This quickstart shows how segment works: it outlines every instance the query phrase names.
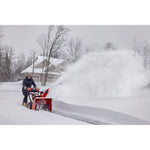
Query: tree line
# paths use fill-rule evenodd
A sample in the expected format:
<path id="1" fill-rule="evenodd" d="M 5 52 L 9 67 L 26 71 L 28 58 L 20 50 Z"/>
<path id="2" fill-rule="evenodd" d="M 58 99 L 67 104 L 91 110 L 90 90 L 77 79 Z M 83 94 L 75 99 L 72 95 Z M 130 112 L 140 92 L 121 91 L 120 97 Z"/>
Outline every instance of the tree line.
<path id="1" fill-rule="evenodd" d="M 16 54 L 15 49 L 11 46 L 7 45 L 3 45 L 2 42 L 1 42 L 4 36 L 4 34 L 2 29 L 0 26 L 0 82 L 16 81 L 16 80 L 20 78 L 20 74 L 22 70 L 23 71 L 26 68 L 32 64 L 32 60 L 31 56 L 26 57 L 24 53 L 17 55 Z"/>
<path id="2" fill-rule="evenodd" d="M 47 27 L 47 32 L 45 33 L 40 34 L 36 39 L 38 44 L 41 51 L 41 54 L 43 58 L 42 75 L 42 85 L 46 85 L 47 79 L 48 77 L 49 67 L 51 63 L 51 59 L 52 57 L 56 58 L 60 58 L 65 60 L 69 63 L 74 63 L 80 59 L 82 55 L 87 53 L 91 51 L 91 48 L 88 46 L 84 46 L 81 38 L 79 37 L 69 37 L 68 34 L 70 30 L 67 26 L 61 25 L 51 25 Z M 36 61 L 38 53 L 34 50 L 33 50 L 31 55 L 30 56 L 26 56 L 23 52 L 21 54 L 17 55 L 16 56 L 15 50 L 12 46 L 6 45 L 2 45 L 1 42 L 4 36 L 3 31 L 0 27 L 0 82 L 9 81 L 15 81 L 21 77 L 21 72 L 28 67 L 33 64 L 33 68 L 32 72 L 34 73 L 34 62 Z M 150 69 L 150 43 L 146 42 L 143 46 L 139 47 L 135 38 L 133 41 L 133 48 L 134 52 L 142 57 L 143 63 L 145 69 Z M 108 51 L 117 49 L 112 42 L 106 42 L 106 43 L 103 48 L 104 50 Z"/>
<path id="3" fill-rule="evenodd" d="M 60 58 L 65 60 L 69 63 L 73 63 L 77 61 L 80 57 L 82 53 L 82 41 L 80 37 L 72 38 L 71 36 L 70 38 L 66 35 L 69 33 L 70 29 L 67 27 L 63 25 L 51 25 L 47 27 L 47 32 L 39 35 L 37 38 L 37 42 L 39 45 L 41 52 L 42 57 L 43 55 L 43 60 L 47 61 L 43 61 L 42 74 L 42 85 L 46 85 L 49 70 L 49 66 L 51 62 L 52 57 L 56 58 Z M 32 55 L 28 56 L 26 56 L 23 52 L 17 56 L 15 50 L 12 46 L 6 45 L 1 44 L 1 40 L 2 40 L 4 36 L 2 28 L 0 28 L 0 82 L 15 81 L 20 78 L 21 80 L 21 72 L 29 66 L 33 64 L 33 68 L 32 72 L 34 73 L 34 62 L 36 61 L 38 53 L 34 50 L 32 51 Z"/>
<path id="4" fill-rule="evenodd" d="M 14 51 L 13 47 L 6 45 L 4 46 L 0 45 L 0 82 L 16 81 L 18 81 L 16 80 L 20 78 L 20 74 L 22 70 L 23 71 L 26 68 L 32 64 L 32 61 L 30 57 L 29 56 L 26 60 L 26 56 L 23 53 L 17 56 L 16 57 L 15 49 Z"/>

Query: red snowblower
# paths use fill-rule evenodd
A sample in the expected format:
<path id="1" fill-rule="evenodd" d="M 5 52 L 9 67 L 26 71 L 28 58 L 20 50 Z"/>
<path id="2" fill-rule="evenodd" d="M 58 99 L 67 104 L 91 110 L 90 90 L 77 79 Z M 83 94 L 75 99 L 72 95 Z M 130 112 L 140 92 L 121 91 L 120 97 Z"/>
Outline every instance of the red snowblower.
<path id="1" fill-rule="evenodd" d="M 44 109 L 42 110 L 47 110 L 51 112 L 52 110 L 52 98 L 48 98 L 46 97 L 49 91 L 49 89 L 47 89 L 44 91 L 40 91 L 39 88 L 27 88 L 28 95 L 30 102 L 28 102 L 28 108 L 31 109 L 36 110 L 40 110 Z"/>

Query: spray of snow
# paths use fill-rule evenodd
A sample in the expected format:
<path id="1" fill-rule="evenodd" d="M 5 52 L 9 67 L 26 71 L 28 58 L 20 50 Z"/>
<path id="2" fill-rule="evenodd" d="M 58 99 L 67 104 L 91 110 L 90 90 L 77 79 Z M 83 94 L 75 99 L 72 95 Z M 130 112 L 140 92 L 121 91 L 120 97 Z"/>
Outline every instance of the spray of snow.
<path id="1" fill-rule="evenodd" d="M 72 65 L 68 67 L 67 71 L 62 75 L 62 77 L 57 80 L 56 85 L 52 89 L 51 94 L 53 94 L 52 97 L 59 99 L 63 97 L 124 97 L 133 96 L 137 94 L 141 89 L 141 87 L 145 85 L 148 81 L 148 77 L 146 72 L 142 64 L 141 58 L 138 56 L 134 55 L 132 51 L 130 50 L 122 50 L 118 51 L 109 51 L 97 52 L 89 53 L 81 58 L 79 61 Z"/>

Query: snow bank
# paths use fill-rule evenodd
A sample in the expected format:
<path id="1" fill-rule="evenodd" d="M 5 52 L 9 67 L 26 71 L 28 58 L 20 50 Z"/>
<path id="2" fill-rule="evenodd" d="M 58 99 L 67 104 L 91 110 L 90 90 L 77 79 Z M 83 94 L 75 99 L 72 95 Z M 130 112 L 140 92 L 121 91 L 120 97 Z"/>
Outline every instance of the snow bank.
<path id="1" fill-rule="evenodd" d="M 51 93 L 53 97 L 59 99 L 63 97 L 124 97 L 133 96 L 137 94 L 141 89 L 141 87 L 145 85 L 148 80 L 148 78 L 145 71 L 141 60 L 139 56 L 135 56 L 131 50 L 122 50 L 118 51 L 112 51 L 96 52 L 90 53 L 84 56 L 76 63 L 68 67 L 67 71 L 65 72 L 61 78 L 57 81 L 56 86 L 52 89 Z"/>

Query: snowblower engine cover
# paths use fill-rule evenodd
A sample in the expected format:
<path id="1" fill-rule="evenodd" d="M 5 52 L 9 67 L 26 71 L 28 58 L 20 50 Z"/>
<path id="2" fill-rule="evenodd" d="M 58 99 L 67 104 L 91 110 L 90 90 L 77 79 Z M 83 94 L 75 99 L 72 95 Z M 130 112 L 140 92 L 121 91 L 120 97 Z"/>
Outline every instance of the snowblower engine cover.
<path id="1" fill-rule="evenodd" d="M 31 89 L 27 89 L 29 97 L 30 102 L 28 103 L 28 107 L 29 109 L 38 110 L 42 109 L 47 110 L 51 112 L 52 110 L 52 98 L 48 98 L 46 97 L 49 91 L 49 89 L 46 89 L 44 92 L 39 90 L 38 88 L 29 88 Z"/>

